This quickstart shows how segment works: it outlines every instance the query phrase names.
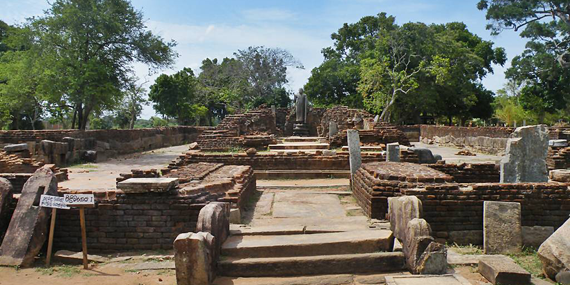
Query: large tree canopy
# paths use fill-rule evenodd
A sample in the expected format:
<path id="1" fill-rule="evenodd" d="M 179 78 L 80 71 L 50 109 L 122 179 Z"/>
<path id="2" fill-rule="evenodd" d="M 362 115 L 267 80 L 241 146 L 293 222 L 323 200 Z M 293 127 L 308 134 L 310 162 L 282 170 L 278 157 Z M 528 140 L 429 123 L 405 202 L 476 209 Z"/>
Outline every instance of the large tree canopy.
<path id="1" fill-rule="evenodd" d="M 493 72 L 492 64 L 504 64 L 506 57 L 503 48 L 493 48 L 493 42 L 485 41 L 468 31 L 464 23 L 450 23 L 442 25 L 428 25 L 421 23 L 408 23 L 401 26 L 395 24 L 395 18 L 382 13 L 375 17 L 365 17 L 355 24 L 346 24 L 336 33 L 332 35 L 334 46 L 323 50 L 325 60 L 322 65 L 314 69 L 305 90 L 313 102 L 324 105 L 345 104 L 355 107 L 363 105 L 370 111 L 381 114 L 383 118 L 405 123 L 419 123 L 421 115 L 426 115 L 446 118 L 451 122 L 453 118 L 464 120 L 474 117 L 488 118 L 494 114 L 491 105 L 493 99 L 492 93 L 485 89 L 480 82 L 487 73 Z"/>
<path id="2" fill-rule="evenodd" d="M 129 80 L 133 73 L 133 62 L 139 62 L 147 64 L 151 70 L 171 65 L 176 55 L 172 49 L 174 42 L 165 43 L 162 38 L 153 34 L 146 29 L 141 12 L 135 10 L 127 0 L 54 0 L 44 16 L 30 19 L 25 27 L 29 32 L 31 43 L 29 54 L 34 64 L 38 69 L 37 88 L 34 92 L 50 103 L 57 105 L 60 109 L 70 107 L 73 111 L 73 124 L 77 120 L 77 127 L 85 130 L 90 115 L 111 109 L 121 101 L 124 89 L 128 86 Z"/>

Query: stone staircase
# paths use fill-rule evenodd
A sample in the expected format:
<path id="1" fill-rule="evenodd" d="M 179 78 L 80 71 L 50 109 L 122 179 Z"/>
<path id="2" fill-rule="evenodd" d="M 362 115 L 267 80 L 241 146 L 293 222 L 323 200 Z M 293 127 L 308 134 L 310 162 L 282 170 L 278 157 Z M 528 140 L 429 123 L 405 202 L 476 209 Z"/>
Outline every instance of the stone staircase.
<path id="1" fill-rule="evenodd" d="M 331 146 L 327 143 L 322 142 L 324 138 L 318 137 L 288 137 L 283 139 L 281 143 L 269 145 L 269 150 L 272 151 L 297 152 L 303 151 L 306 152 L 315 152 L 319 150 L 328 150 Z"/>
<path id="2" fill-rule="evenodd" d="M 373 273 L 401 271 L 404 267 L 404 255 L 400 252 L 392 252 L 394 238 L 391 231 L 387 230 L 371 229 L 353 231 L 306 234 L 302 233 L 281 235 L 277 230 L 275 235 L 262 234 L 233 233 L 223 245 L 222 250 L 222 257 L 218 265 L 219 272 L 224 276 L 237 277 L 302 276 L 307 275 L 336 274 Z"/>

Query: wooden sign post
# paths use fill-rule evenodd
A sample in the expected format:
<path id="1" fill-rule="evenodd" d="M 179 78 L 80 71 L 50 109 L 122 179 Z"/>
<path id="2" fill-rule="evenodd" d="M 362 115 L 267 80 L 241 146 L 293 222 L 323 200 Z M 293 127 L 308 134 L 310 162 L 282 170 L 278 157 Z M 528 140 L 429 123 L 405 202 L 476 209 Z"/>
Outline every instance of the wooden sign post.
<path id="1" fill-rule="evenodd" d="M 57 209 L 70 209 L 69 206 L 78 207 L 80 215 L 80 221 L 82 241 L 83 265 L 84 269 L 88 269 L 88 258 L 86 238 L 85 211 L 85 207 L 93 207 L 95 203 L 93 194 L 64 194 L 64 197 L 44 195 L 41 196 L 40 205 L 42 207 L 52 208 L 52 214 L 50 226 L 50 232 L 48 242 L 48 250 L 46 260 L 46 266 L 50 266 L 53 244 L 53 238 L 54 234 Z"/>

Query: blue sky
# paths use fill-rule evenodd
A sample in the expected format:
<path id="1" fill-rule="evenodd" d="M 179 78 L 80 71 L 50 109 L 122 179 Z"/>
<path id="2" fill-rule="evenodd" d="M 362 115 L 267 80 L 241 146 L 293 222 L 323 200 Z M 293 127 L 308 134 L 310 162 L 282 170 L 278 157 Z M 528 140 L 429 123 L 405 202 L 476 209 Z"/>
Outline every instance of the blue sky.
<path id="1" fill-rule="evenodd" d="M 190 67 L 198 72 L 203 58 L 216 58 L 231 57 L 236 50 L 258 45 L 285 48 L 303 63 L 305 70 L 290 70 L 289 75 L 289 89 L 296 90 L 303 86 L 310 75 L 310 71 L 322 62 L 321 48 L 332 45 L 331 34 L 336 31 L 345 23 L 354 23 L 364 16 L 375 15 L 382 12 L 395 16 L 398 24 L 409 22 L 444 23 L 456 21 L 464 22 L 470 31 L 487 40 L 491 40 L 498 46 L 505 48 L 510 61 L 504 67 L 494 66 L 495 73 L 489 75 L 482 82 L 489 89 L 495 91 L 505 84 L 504 71 L 510 64 L 511 59 L 522 52 L 526 41 L 512 31 L 506 31 L 498 36 L 493 36 L 485 29 L 486 21 L 485 14 L 476 8 L 477 0 L 326 0 L 282 1 L 264 0 L 241 1 L 235 0 L 212 1 L 180 0 L 132 0 L 132 4 L 144 14 L 148 28 L 168 40 L 173 39 L 179 43 L 176 49 L 180 56 L 172 69 L 160 71 L 169 74 L 174 73 L 184 67 Z M 10 24 L 23 23 L 27 17 L 41 15 L 49 6 L 46 0 L 0 0 L 0 19 Z M 152 84 L 156 75 L 148 76 L 144 66 L 137 64 L 136 69 L 139 77 L 149 79 Z M 149 105 L 143 112 L 143 117 L 148 118 L 155 113 Z"/>

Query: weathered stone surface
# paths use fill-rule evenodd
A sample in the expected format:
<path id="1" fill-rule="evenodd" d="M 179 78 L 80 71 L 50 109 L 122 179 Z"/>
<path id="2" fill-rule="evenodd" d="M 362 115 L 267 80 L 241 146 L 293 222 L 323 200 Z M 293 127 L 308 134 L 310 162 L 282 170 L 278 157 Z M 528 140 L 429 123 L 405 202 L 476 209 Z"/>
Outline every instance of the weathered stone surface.
<path id="1" fill-rule="evenodd" d="M 11 184 L 8 180 L 4 178 L 0 178 L 0 245 L 1 243 L 7 228 L 10 221 L 10 213 L 9 209 L 13 196 L 13 188 Z"/>
<path id="2" fill-rule="evenodd" d="M 555 140 L 549 140 L 549 146 L 558 147 L 567 147 L 568 145 L 568 141 L 564 139 L 559 139 Z"/>
<path id="3" fill-rule="evenodd" d="M 177 178 L 130 178 L 128 179 L 117 183 L 117 188 L 127 193 L 132 193 L 163 192 L 167 192 L 169 191 L 178 185 L 179 179 Z"/>
<path id="4" fill-rule="evenodd" d="M 395 237 L 401 241 L 405 241 L 406 235 L 406 230 L 410 221 L 414 219 L 418 219 L 422 217 L 422 202 L 417 197 L 413 196 L 403 196 L 401 197 L 392 197 L 388 198 L 388 211 L 390 223 L 390 227 L 393 232 Z M 426 234 L 429 236 L 429 233 Z"/>
<path id="5" fill-rule="evenodd" d="M 437 275 L 446 273 L 448 267 L 447 258 L 447 249 L 445 245 L 435 242 L 431 242 L 417 260 L 416 267 L 414 271 L 420 274 L 433 274 Z"/>
<path id="6" fill-rule="evenodd" d="M 186 233 L 178 235 L 178 236 L 174 242 L 174 254 L 177 284 L 182 285 L 209 284 L 214 280 L 214 272 L 211 266 L 212 262 L 211 248 L 215 241 L 215 237 L 209 233 L 199 232 L 197 233 Z"/>
<path id="7" fill-rule="evenodd" d="M 24 151 L 28 150 L 28 144 L 24 143 L 20 143 L 22 144 L 13 144 L 4 146 L 4 151 L 9 152 L 17 152 Z"/>
<path id="8" fill-rule="evenodd" d="M 412 276 L 408 275 L 398 276 L 390 276 L 386 277 L 386 285 L 416 285 L 420 284 L 425 285 L 471 285 L 470 282 L 460 275 L 454 274 L 455 275 L 435 276 Z"/>
<path id="9" fill-rule="evenodd" d="M 200 149 L 200 148 L 197 142 L 194 142 L 189 145 L 189 150 L 196 150 Z"/>
<path id="10" fill-rule="evenodd" d="M 506 154 L 501 163 L 501 170 L 500 183 L 506 183 L 531 182 L 548 182 L 548 175 L 546 161 L 548 149 L 548 128 L 544 125 L 531 126 L 519 127 L 511 135 L 507 142 Z"/>
<path id="11" fill-rule="evenodd" d="M 554 280 L 559 272 L 570 269 L 570 218 L 548 238 L 540 247 L 538 251 L 538 255 L 543 265 L 543 270 L 548 277 Z"/>
<path id="12" fill-rule="evenodd" d="M 338 132 L 338 124 L 336 122 L 332 121 L 330 121 L 329 124 L 329 138 L 335 136 Z"/>
<path id="13" fill-rule="evenodd" d="M 431 229 L 428 223 L 423 219 L 419 219 L 415 218 L 408 222 L 403 243 L 403 250 L 406 260 L 406 264 L 409 270 L 415 274 L 444 274 L 447 269 L 447 251 L 444 245 L 435 242 L 431 236 Z"/>
<path id="14" fill-rule="evenodd" d="M 39 207 L 40 195 L 57 195 L 57 179 L 49 167 L 44 166 L 40 168 L 28 179 L 23 188 L 22 192 L 0 249 L 0 265 L 15 266 L 30 266 L 41 249 L 46 239 L 49 215 L 52 209 Z"/>
<path id="15" fill-rule="evenodd" d="M 487 254 L 492 254 L 515 253 L 520 252 L 522 244 L 521 209 L 520 203 L 510 202 L 484 201 L 483 215 L 484 251 Z"/>
<path id="16" fill-rule="evenodd" d="M 386 144 L 386 161 L 395 162 L 400 162 L 400 148 L 399 143 L 388 143 L 390 144 Z"/>
<path id="17" fill-rule="evenodd" d="M 570 270 L 566 270 L 558 273 L 555 278 L 555 281 L 561 284 L 566 285 L 570 285 Z"/>
<path id="18" fill-rule="evenodd" d="M 551 170 L 549 174 L 550 179 L 554 181 L 561 182 L 570 182 L 570 170 L 566 169 L 557 169 L 555 170 Z"/>
<path id="19" fill-rule="evenodd" d="M 229 235 L 230 231 L 230 204 L 222 202 L 212 202 L 202 208 L 199 214 L 196 227 L 196 231 L 201 232 L 206 232 L 211 234 L 215 237 L 215 241 L 211 249 L 212 257 L 211 255 L 212 268 L 215 268 L 215 263 L 217 262 L 221 249 L 221 247 Z"/>
<path id="20" fill-rule="evenodd" d="M 82 264 L 83 260 L 83 253 L 81 252 L 76 252 L 65 250 L 58 250 L 54 255 L 53 257 L 56 261 L 68 264 Z M 103 263 L 109 261 L 109 258 L 97 255 L 89 254 L 88 255 L 88 259 L 90 262 Z"/>
<path id="21" fill-rule="evenodd" d="M 230 223 L 235 224 L 241 224 L 241 212 L 239 208 L 233 208 L 235 209 L 230 209 L 230 215 L 229 219 Z"/>
<path id="22" fill-rule="evenodd" d="M 257 152 L 258 151 L 254 148 L 250 148 L 246 150 L 246 154 L 249 156 L 254 156 Z"/>
<path id="23" fill-rule="evenodd" d="M 554 233 L 554 228 L 549 226 L 522 226 L 522 242 L 524 246 L 528 246 L 536 248 L 540 247 L 540 245 Z"/>
<path id="24" fill-rule="evenodd" d="M 524 285 L 531 284 L 531 274 L 525 270 L 514 262 L 513 260 L 505 256 L 486 256 L 479 259 L 478 272 L 493 284 L 510 285 Z"/>
<path id="25" fill-rule="evenodd" d="M 437 162 L 436 158 L 433 154 L 430 149 L 424 148 L 409 148 L 418 156 L 419 162 L 419 163 L 424 164 L 432 164 Z"/>
<path id="26" fill-rule="evenodd" d="M 362 163 L 361 153 L 360 146 L 360 141 L 358 131 L 350 129 L 351 130 L 347 130 L 347 140 L 349 149 L 350 165 L 351 176 L 353 176 L 360 167 Z"/>

